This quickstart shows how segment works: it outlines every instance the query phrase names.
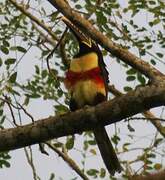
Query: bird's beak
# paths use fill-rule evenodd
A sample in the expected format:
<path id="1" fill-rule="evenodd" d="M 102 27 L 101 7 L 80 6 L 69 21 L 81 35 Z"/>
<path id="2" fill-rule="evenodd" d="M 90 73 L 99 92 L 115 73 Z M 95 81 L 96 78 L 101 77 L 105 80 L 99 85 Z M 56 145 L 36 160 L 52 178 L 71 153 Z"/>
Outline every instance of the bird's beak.
<path id="1" fill-rule="evenodd" d="M 83 43 L 90 47 L 92 46 L 92 42 L 91 38 L 88 37 L 77 27 L 68 19 L 64 16 L 61 18 L 63 22 L 67 25 L 67 28 L 68 26 L 73 33 L 77 39 L 79 43 Z"/>

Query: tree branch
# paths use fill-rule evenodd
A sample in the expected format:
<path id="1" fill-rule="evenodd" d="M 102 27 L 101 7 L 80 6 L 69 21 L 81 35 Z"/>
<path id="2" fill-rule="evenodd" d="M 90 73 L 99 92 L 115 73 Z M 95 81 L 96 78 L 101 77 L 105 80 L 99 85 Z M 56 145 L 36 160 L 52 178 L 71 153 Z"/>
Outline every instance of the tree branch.
<path id="1" fill-rule="evenodd" d="M 83 178 L 83 180 L 89 180 L 88 178 L 82 171 L 73 159 L 70 158 L 67 154 L 67 153 L 62 152 L 56 148 L 53 144 L 50 143 L 52 142 L 46 142 L 47 146 L 53 150 L 55 152 L 66 162 L 67 162 L 68 165 L 74 170 L 75 170 L 75 171 L 79 176 Z"/>
<path id="2" fill-rule="evenodd" d="M 53 138 L 56 138 L 82 132 L 83 131 L 91 130 L 99 126 L 103 126 L 117 122 L 123 119 L 136 114 L 157 106 L 165 105 L 165 83 L 162 81 L 159 86 L 153 85 L 144 87 L 140 87 L 135 90 L 106 102 L 100 104 L 95 107 L 86 108 L 75 111 L 76 112 L 66 113 L 65 115 L 61 115 L 53 117 L 49 117 L 41 120 L 39 120 L 32 124 L 26 125 L 20 127 L 2 130 L 0 134 L 0 151 L 3 151 L 15 149 L 34 144 L 46 141 Z"/>
<path id="3" fill-rule="evenodd" d="M 25 155 L 27 159 L 28 163 L 30 166 L 32 170 L 33 174 L 33 179 L 36 180 L 41 180 L 41 179 L 37 174 L 33 160 L 33 156 L 31 147 L 29 145 L 29 154 L 28 151 L 25 147 L 24 149 Z"/>
<path id="4" fill-rule="evenodd" d="M 162 126 L 160 122 L 159 120 L 158 122 L 158 118 L 153 115 L 155 114 L 153 114 L 149 111 L 144 111 L 146 112 L 142 112 L 143 116 L 145 116 L 145 118 L 147 118 L 155 127 L 162 136 L 165 137 L 165 127 Z M 114 95 L 116 96 L 120 96 L 123 94 L 112 85 L 108 87 L 110 92 Z"/>
<path id="5" fill-rule="evenodd" d="M 126 49 L 123 48 L 109 39 L 105 36 L 93 26 L 92 25 L 90 22 L 83 18 L 80 14 L 75 11 L 63 0 L 48 0 L 51 4 L 67 17 L 69 19 L 85 33 L 88 35 L 98 43 L 102 46 L 113 55 L 118 58 L 122 60 L 124 62 L 128 64 L 142 73 L 152 80 L 159 79 L 160 76 L 163 76 L 163 74 L 155 68 L 153 67 L 148 63 L 144 61 L 130 52 Z"/>
<path id="6" fill-rule="evenodd" d="M 145 111 L 144 113 L 143 111 L 143 115 L 147 118 L 151 120 L 150 121 L 156 128 L 160 134 L 164 137 L 165 137 L 165 127 L 161 125 L 160 121 L 154 120 L 155 116 L 149 111 Z"/>
<path id="7" fill-rule="evenodd" d="M 27 11 L 26 5 L 23 5 L 25 6 L 19 4 L 14 0 L 9 0 L 15 7 L 29 18 L 31 19 L 29 20 L 31 20 L 44 29 L 48 34 L 52 36 L 53 39 L 58 41 L 58 39 L 56 35 L 52 32 L 51 27 L 48 27 L 45 23 L 41 21 L 30 13 L 30 12 Z"/>
<path id="8" fill-rule="evenodd" d="M 52 37 L 51 35 L 50 38 L 47 34 L 40 30 L 36 24 L 32 22 L 33 28 L 38 32 L 40 36 L 43 40 L 44 42 L 48 42 L 49 43 L 53 46 L 57 45 L 56 44 L 57 39 L 56 42 Z"/>
<path id="9" fill-rule="evenodd" d="M 165 170 L 161 171 L 156 173 L 150 174 L 143 176 L 145 175 L 140 175 L 134 176 L 129 178 L 129 180 L 161 180 L 165 179 Z"/>

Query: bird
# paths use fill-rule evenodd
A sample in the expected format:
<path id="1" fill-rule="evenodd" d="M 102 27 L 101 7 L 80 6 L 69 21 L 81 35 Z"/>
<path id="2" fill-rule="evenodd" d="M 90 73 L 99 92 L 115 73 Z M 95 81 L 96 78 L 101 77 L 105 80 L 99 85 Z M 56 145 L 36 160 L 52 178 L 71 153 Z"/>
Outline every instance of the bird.
<path id="1" fill-rule="evenodd" d="M 74 56 L 70 63 L 70 67 L 66 72 L 64 83 L 70 95 L 70 99 L 69 106 L 71 111 L 75 111 L 79 109 L 83 108 L 87 106 L 94 106 L 102 102 L 107 101 L 108 97 L 108 86 L 109 80 L 108 75 L 109 75 L 104 62 L 102 53 L 97 43 L 92 39 L 85 34 L 75 25 L 67 18 L 63 15 L 62 20 L 70 30 L 78 41 L 79 49 L 78 53 Z M 93 129 L 92 130 L 101 155 L 105 165 L 107 169 L 112 176 L 117 172 L 120 173 L 122 169 L 118 158 L 104 126 L 100 126 Z"/>

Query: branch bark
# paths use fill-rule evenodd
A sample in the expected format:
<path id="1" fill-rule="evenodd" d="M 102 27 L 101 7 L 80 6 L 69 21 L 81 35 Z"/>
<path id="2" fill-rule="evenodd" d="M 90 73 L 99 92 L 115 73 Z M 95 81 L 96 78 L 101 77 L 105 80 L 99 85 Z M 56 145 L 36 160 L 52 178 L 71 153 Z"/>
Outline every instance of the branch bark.
<path id="1" fill-rule="evenodd" d="M 123 119 L 136 114 L 157 106 L 165 105 L 165 82 L 162 81 L 158 87 L 156 84 L 150 86 L 142 87 L 137 88 L 137 89 L 119 97 L 115 98 L 111 100 L 100 104 L 95 107 L 86 108 L 59 116 L 51 117 L 36 121 L 36 122 L 31 124 L 9 129 L 1 130 L 0 137 L 0 151 L 3 151 L 15 149 L 23 147 L 37 143 L 43 142 L 53 138 L 56 138 L 85 131 L 90 130 L 99 126 L 103 126 L 117 122 L 121 121 Z"/>

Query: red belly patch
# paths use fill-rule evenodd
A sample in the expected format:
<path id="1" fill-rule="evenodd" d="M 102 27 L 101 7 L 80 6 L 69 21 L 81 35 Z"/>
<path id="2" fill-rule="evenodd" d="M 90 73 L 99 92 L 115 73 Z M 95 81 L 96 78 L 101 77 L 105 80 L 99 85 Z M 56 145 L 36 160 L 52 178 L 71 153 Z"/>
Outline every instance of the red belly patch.
<path id="1" fill-rule="evenodd" d="M 99 67 L 95 67 L 97 68 L 94 68 L 90 70 L 82 72 L 76 72 L 69 70 L 66 72 L 65 84 L 68 89 L 73 86 L 78 82 L 82 81 L 83 80 L 91 80 L 93 81 L 98 85 L 103 87 L 104 85 L 104 81 L 101 75 L 101 72 Z"/>

